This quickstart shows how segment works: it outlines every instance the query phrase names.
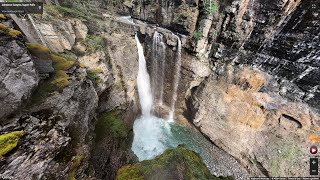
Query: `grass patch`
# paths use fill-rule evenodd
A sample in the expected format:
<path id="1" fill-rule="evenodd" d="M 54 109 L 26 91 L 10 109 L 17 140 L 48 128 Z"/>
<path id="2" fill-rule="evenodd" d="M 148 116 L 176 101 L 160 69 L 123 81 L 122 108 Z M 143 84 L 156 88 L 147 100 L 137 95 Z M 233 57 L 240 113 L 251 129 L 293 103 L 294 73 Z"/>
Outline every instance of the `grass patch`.
<path id="1" fill-rule="evenodd" d="M 84 41 L 82 41 L 82 44 L 86 46 L 87 52 L 93 52 L 99 50 L 103 50 L 105 48 L 105 44 L 104 39 L 101 35 L 88 35 Z"/>
<path id="2" fill-rule="evenodd" d="M 56 17 L 62 17 L 65 15 L 62 13 L 60 13 L 62 12 L 58 10 L 60 9 L 56 8 L 59 6 L 51 5 L 45 5 L 44 8 L 44 12 L 51 16 Z"/>
<path id="3" fill-rule="evenodd" d="M 76 173 L 81 164 L 84 159 L 84 156 L 80 155 L 76 156 L 75 157 L 72 161 L 72 164 L 70 168 L 69 173 L 67 177 L 67 180 L 76 180 Z"/>
<path id="4" fill-rule="evenodd" d="M 55 74 L 55 75 L 51 83 L 54 89 L 61 91 L 63 89 L 68 86 L 70 82 L 69 83 L 70 78 L 66 73 L 66 72 L 62 70 L 58 70 Z"/>
<path id="5" fill-rule="evenodd" d="M 279 163 L 275 162 L 272 162 L 271 165 L 271 169 L 272 175 L 277 176 L 281 175 L 280 174 L 280 167 Z"/>
<path id="6" fill-rule="evenodd" d="M 20 137 L 24 135 L 24 131 L 15 131 L 13 132 L 1 135 L 0 136 L 0 159 L 6 154 L 16 147 L 18 144 Z"/>
<path id="7" fill-rule="evenodd" d="M 87 78 L 94 82 L 98 83 L 100 79 L 98 75 L 99 73 L 103 73 L 103 70 L 98 68 L 96 69 L 87 70 Z"/>
<path id="8" fill-rule="evenodd" d="M 98 73 L 103 73 L 103 70 L 99 68 L 95 68 L 97 69 L 92 69 L 93 72 Z"/>
<path id="9" fill-rule="evenodd" d="M 99 80 L 99 78 L 96 72 L 95 72 L 91 70 L 87 70 L 87 78 L 94 82 L 97 82 L 95 81 Z"/>
<path id="10" fill-rule="evenodd" d="M 66 59 L 70 61 L 74 61 L 78 58 L 77 55 L 71 52 L 64 52 L 63 54 L 59 54 L 62 56 Z"/>
<path id="11" fill-rule="evenodd" d="M 204 7 L 205 13 L 208 15 L 216 13 L 218 10 L 218 5 L 216 0 L 210 0 L 212 1 L 207 0 Z"/>
<path id="12" fill-rule="evenodd" d="M 193 35 L 194 39 L 198 41 L 199 40 L 203 37 L 202 32 L 198 31 L 196 31 Z"/>
<path id="13" fill-rule="evenodd" d="M 143 179 L 168 179 L 179 178 L 187 180 L 199 179 L 213 180 L 220 179 L 230 180 L 234 178 L 228 177 L 216 177 L 210 174 L 208 169 L 198 154 L 185 148 L 184 146 L 179 146 L 176 148 L 167 150 L 162 154 L 151 160 L 146 160 L 135 164 L 122 167 L 118 170 L 116 180 Z"/>
<path id="14" fill-rule="evenodd" d="M 67 6 L 55 6 L 56 10 L 60 12 L 61 15 L 65 16 L 69 16 L 78 18 L 84 20 L 93 20 L 100 17 L 97 12 L 90 8 L 88 4 L 89 3 L 84 2 L 80 3 L 81 2 L 75 2 Z"/>
<path id="15" fill-rule="evenodd" d="M 0 25 L 0 33 L 6 33 L 7 32 L 9 28 L 3 24 L 1 22 Z"/>
<path id="16" fill-rule="evenodd" d="M 109 136 L 111 135 L 113 138 L 117 138 L 122 139 L 127 138 L 129 135 L 129 131 L 130 131 L 126 124 L 119 118 L 117 113 L 115 112 L 106 112 L 99 115 L 95 130 L 96 138 L 96 142 L 97 142 L 103 139 L 104 137 Z"/>

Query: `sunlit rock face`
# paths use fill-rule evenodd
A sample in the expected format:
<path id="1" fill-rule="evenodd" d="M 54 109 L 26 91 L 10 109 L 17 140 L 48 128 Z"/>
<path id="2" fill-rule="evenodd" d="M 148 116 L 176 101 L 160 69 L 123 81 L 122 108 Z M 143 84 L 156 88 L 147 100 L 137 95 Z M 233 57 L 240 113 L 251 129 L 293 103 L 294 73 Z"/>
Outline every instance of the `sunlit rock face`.
<path id="1" fill-rule="evenodd" d="M 241 162 L 248 165 L 249 171 L 255 174 L 261 174 L 276 176 L 286 176 L 289 174 L 293 176 L 306 175 L 309 174 L 303 170 L 309 166 L 307 163 L 299 163 L 307 161 L 304 155 L 306 147 L 310 145 L 306 138 L 310 134 L 319 134 L 319 115 L 314 109 L 303 103 L 295 102 L 291 102 L 279 95 L 279 84 L 269 75 L 258 70 L 243 68 L 236 68 L 230 66 L 223 67 L 226 71 L 218 76 L 213 76 L 209 78 L 197 88 L 193 92 L 188 105 L 193 123 L 215 143 L 236 157 L 241 157 Z M 260 164 L 250 164 L 254 160 Z M 289 171 L 288 166 L 295 170 Z M 266 157 L 269 161 L 264 161 Z"/>

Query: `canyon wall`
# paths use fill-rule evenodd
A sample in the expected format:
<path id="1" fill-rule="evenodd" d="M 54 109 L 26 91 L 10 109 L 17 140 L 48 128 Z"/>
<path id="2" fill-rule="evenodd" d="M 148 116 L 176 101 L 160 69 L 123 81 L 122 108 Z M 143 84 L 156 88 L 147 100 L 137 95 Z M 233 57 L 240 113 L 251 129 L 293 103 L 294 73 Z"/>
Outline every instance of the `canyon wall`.
<path id="1" fill-rule="evenodd" d="M 53 9 L 47 10 L 42 17 L 35 16 L 35 24 L 48 46 L 26 43 L 22 33 L 12 37 L 0 31 L 1 44 L 0 49 L 1 66 L 4 71 L 1 75 L 1 104 L 0 125 L 1 138 L 6 137 L 12 138 L 10 133 L 17 131 L 22 132 L 23 136 L 19 142 L 12 139 L 1 141 L 0 174 L 5 179 L 81 179 L 87 178 L 114 179 L 117 171 L 120 167 L 136 160 L 131 148 L 133 122 L 139 110 L 137 106 L 135 87 L 138 68 L 138 57 L 135 40 L 130 34 L 124 34 L 114 28 L 112 36 L 104 31 L 96 31 L 95 35 L 87 33 L 91 30 L 89 25 L 74 17 L 63 16 Z M 12 30 L 16 28 L 10 17 L 1 16 L 1 27 Z M 6 148 L 10 148 L 8 152 Z"/>
<path id="2" fill-rule="evenodd" d="M 2 106 L 0 115 L 1 133 L 24 130 L 25 134 L 18 146 L 0 160 L 1 175 L 16 178 L 32 177 L 49 179 L 57 176 L 63 179 L 67 177 L 113 179 L 120 167 L 134 161 L 135 157 L 130 149 L 132 138 L 132 124 L 139 111 L 136 90 L 136 78 L 138 70 L 138 58 L 134 36 L 136 30 L 143 43 L 149 71 L 152 75 L 152 51 L 153 35 L 155 31 L 163 34 L 166 45 L 166 68 L 168 72 L 165 82 L 166 93 L 164 97 L 172 97 L 170 87 L 173 81 L 172 74 L 177 52 L 177 39 L 174 34 L 178 35 L 182 42 L 182 62 L 176 114 L 177 120 L 186 118 L 216 145 L 239 160 L 252 176 L 308 176 L 309 136 L 319 134 L 320 121 L 319 116 L 319 83 L 319 3 L 315 0 L 306 1 L 294 0 L 277 0 L 273 1 L 261 0 L 173 0 L 155 0 L 110 2 L 106 1 L 99 1 L 98 11 L 108 10 L 97 19 L 89 9 L 79 13 L 77 7 L 72 10 L 65 7 L 58 9 L 48 6 L 43 16 L 35 16 L 35 23 L 49 48 L 27 46 L 23 37 L 16 38 L 1 34 L 0 59 L 4 59 L 0 64 L 4 70 L 0 75 L 1 83 L 0 88 L 4 93 L 0 94 Z M 134 24 L 117 17 L 116 13 L 134 17 Z M 14 29 L 14 24 L 6 17 L 0 21 Z M 65 85 L 48 89 L 57 83 Z M 14 49 L 14 53 L 5 49 Z M 166 104 L 172 103 L 166 98 Z M 19 91 L 14 84 L 19 84 Z"/>
<path id="3" fill-rule="evenodd" d="M 179 87 L 179 109 L 176 114 L 178 118 L 183 114 L 217 145 L 238 159 L 252 175 L 279 176 L 308 176 L 308 149 L 311 145 L 307 137 L 319 134 L 319 86 L 320 82 L 319 69 L 319 3 L 315 1 L 296 1 L 290 0 L 268 1 L 260 0 L 252 1 L 246 0 L 224 1 L 160 1 L 133 1 L 131 5 L 126 7 L 130 9 L 132 17 L 145 21 L 152 26 L 160 26 L 172 30 L 182 38 L 184 48 L 182 58 L 182 75 Z M 146 42 L 150 42 L 152 33 L 147 36 Z M 150 45 L 146 45 L 146 49 L 150 49 Z"/>

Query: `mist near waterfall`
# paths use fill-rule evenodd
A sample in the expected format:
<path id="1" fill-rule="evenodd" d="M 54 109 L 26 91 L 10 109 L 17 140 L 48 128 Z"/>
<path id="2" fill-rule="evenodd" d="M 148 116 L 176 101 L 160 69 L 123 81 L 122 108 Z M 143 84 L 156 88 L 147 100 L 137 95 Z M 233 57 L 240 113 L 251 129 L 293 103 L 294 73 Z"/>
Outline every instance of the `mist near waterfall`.
<path id="1" fill-rule="evenodd" d="M 163 98 L 164 75 L 165 71 L 164 65 L 165 61 L 165 52 L 166 46 L 164 42 L 164 38 L 162 34 L 156 31 L 153 37 L 153 45 L 151 69 L 151 79 L 148 72 L 142 44 L 141 44 L 137 35 L 135 37 L 137 45 L 139 57 L 139 70 L 137 80 L 138 92 L 140 101 L 141 111 L 142 113 L 140 117 L 136 119 L 133 127 L 134 135 L 132 146 L 133 151 L 140 161 L 151 159 L 162 153 L 167 149 L 172 147 L 176 147 L 180 144 L 184 144 L 189 148 L 199 153 L 202 157 L 208 166 L 214 162 L 216 157 L 212 157 L 210 151 L 212 151 L 212 144 L 199 133 L 191 127 L 182 125 L 175 121 L 173 116 L 175 105 L 177 98 L 177 92 L 173 93 L 171 103 L 168 105 L 170 110 L 168 118 L 159 118 L 153 114 L 153 106 L 159 105 L 164 105 Z M 177 91 L 180 76 L 181 56 L 181 41 L 177 35 L 177 58 L 175 63 L 172 90 Z"/>

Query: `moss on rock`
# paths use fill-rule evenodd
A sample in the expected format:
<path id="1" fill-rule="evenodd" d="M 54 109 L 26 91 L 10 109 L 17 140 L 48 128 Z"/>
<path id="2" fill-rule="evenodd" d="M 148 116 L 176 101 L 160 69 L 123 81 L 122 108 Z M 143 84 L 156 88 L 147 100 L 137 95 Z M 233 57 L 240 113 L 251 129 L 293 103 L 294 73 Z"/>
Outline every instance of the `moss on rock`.
<path id="1" fill-rule="evenodd" d="M 53 60 L 54 69 L 58 71 L 61 70 L 66 71 L 72 67 L 75 63 L 75 61 L 68 60 L 64 57 L 59 55 L 51 54 L 52 62 Z"/>
<path id="2" fill-rule="evenodd" d="M 33 55 L 37 57 L 42 56 L 40 55 L 45 55 L 45 56 L 49 55 L 50 51 L 49 48 L 40 44 L 34 43 L 26 43 L 26 46 L 29 52 Z"/>
<path id="3" fill-rule="evenodd" d="M 54 69 L 55 70 L 52 76 L 47 80 L 42 83 L 37 89 L 33 95 L 31 99 L 32 103 L 37 103 L 48 96 L 48 94 L 53 92 L 56 91 L 61 91 L 69 85 L 71 77 L 67 74 L 67 70 L 68 70 L 73 67 L 76 63 L 72 58 L 67 58 L 62 54 L 54 53 L 50 51 L 47 47 L 39 44 L 30 43 L 26 43 L 26 46 L 28 50 L 33 56 L 37 57 L 40 61 L 44 59 L 52 61 Z"/>
<path id="4" fill-rule="evenodd" d="M 96 139 L 96 141 L 98 141 L 102 139 L 107 136 L 111 135 L 114 138 L 121 138 L 119 139 L 127 138 L 129 134 L 129 130 L 130 131 L 126 124 L 119 118 L 117 112 L 104 112 L 106 113 L 102 113 L 98 118 L 98 121 L 95 129 Z"/>
<path id="5" fill-rule="evenodd" d="M 187 149 L 183 146 L 178 146 L 177 148 L 169 149 L 162 154 L 151 160 L 147 160 L 131 165 L 125 166 L 118 170 L 116 180 L 131 180 L 154 179 L 163 180 L 170 179 L 201 180 L 213 180 L 223 179 L 227 180 L 230 179 L 234 179 L 230 177 L 216 177 L 210 174 L 208 169 L 198 154 L 192 151 Z"/>
<path id="6" fill-rule="evenodd" d="M 0 136 L 0 158 L 1 160 L 2 156 L 6 154 L 16 147 L 18 144 L 20 137 L 24 135 L 24 131 L 15 131 L 13 132 L 1 135 Z"/>
<path id="7" fill-rule="evenodd" d="M 5 34 L 5 35 L 10 37 L 14 39 L 16 39 L 23 34 L 19 31 L 11 28 L 10 28 L 5 25 L 1 23 L 0 24 L 0 34 Z"/>
<path id="8" fill-rule="evenodd" d="M 0 14 L 0 21 L 2 19 L 6 19 L 6 16 L 4 14 Z"/>
<path id="9" fill-rule="evenodd" d="M 79 156 L 75 156 L 72 162 L 72 164 L 70 168 L 69 173 L 67 177 L 67 180 L 76 180 L 76 173 L 82 162 L 84 158 L 84 156 L 82 155 L 77 155 Z"/>

